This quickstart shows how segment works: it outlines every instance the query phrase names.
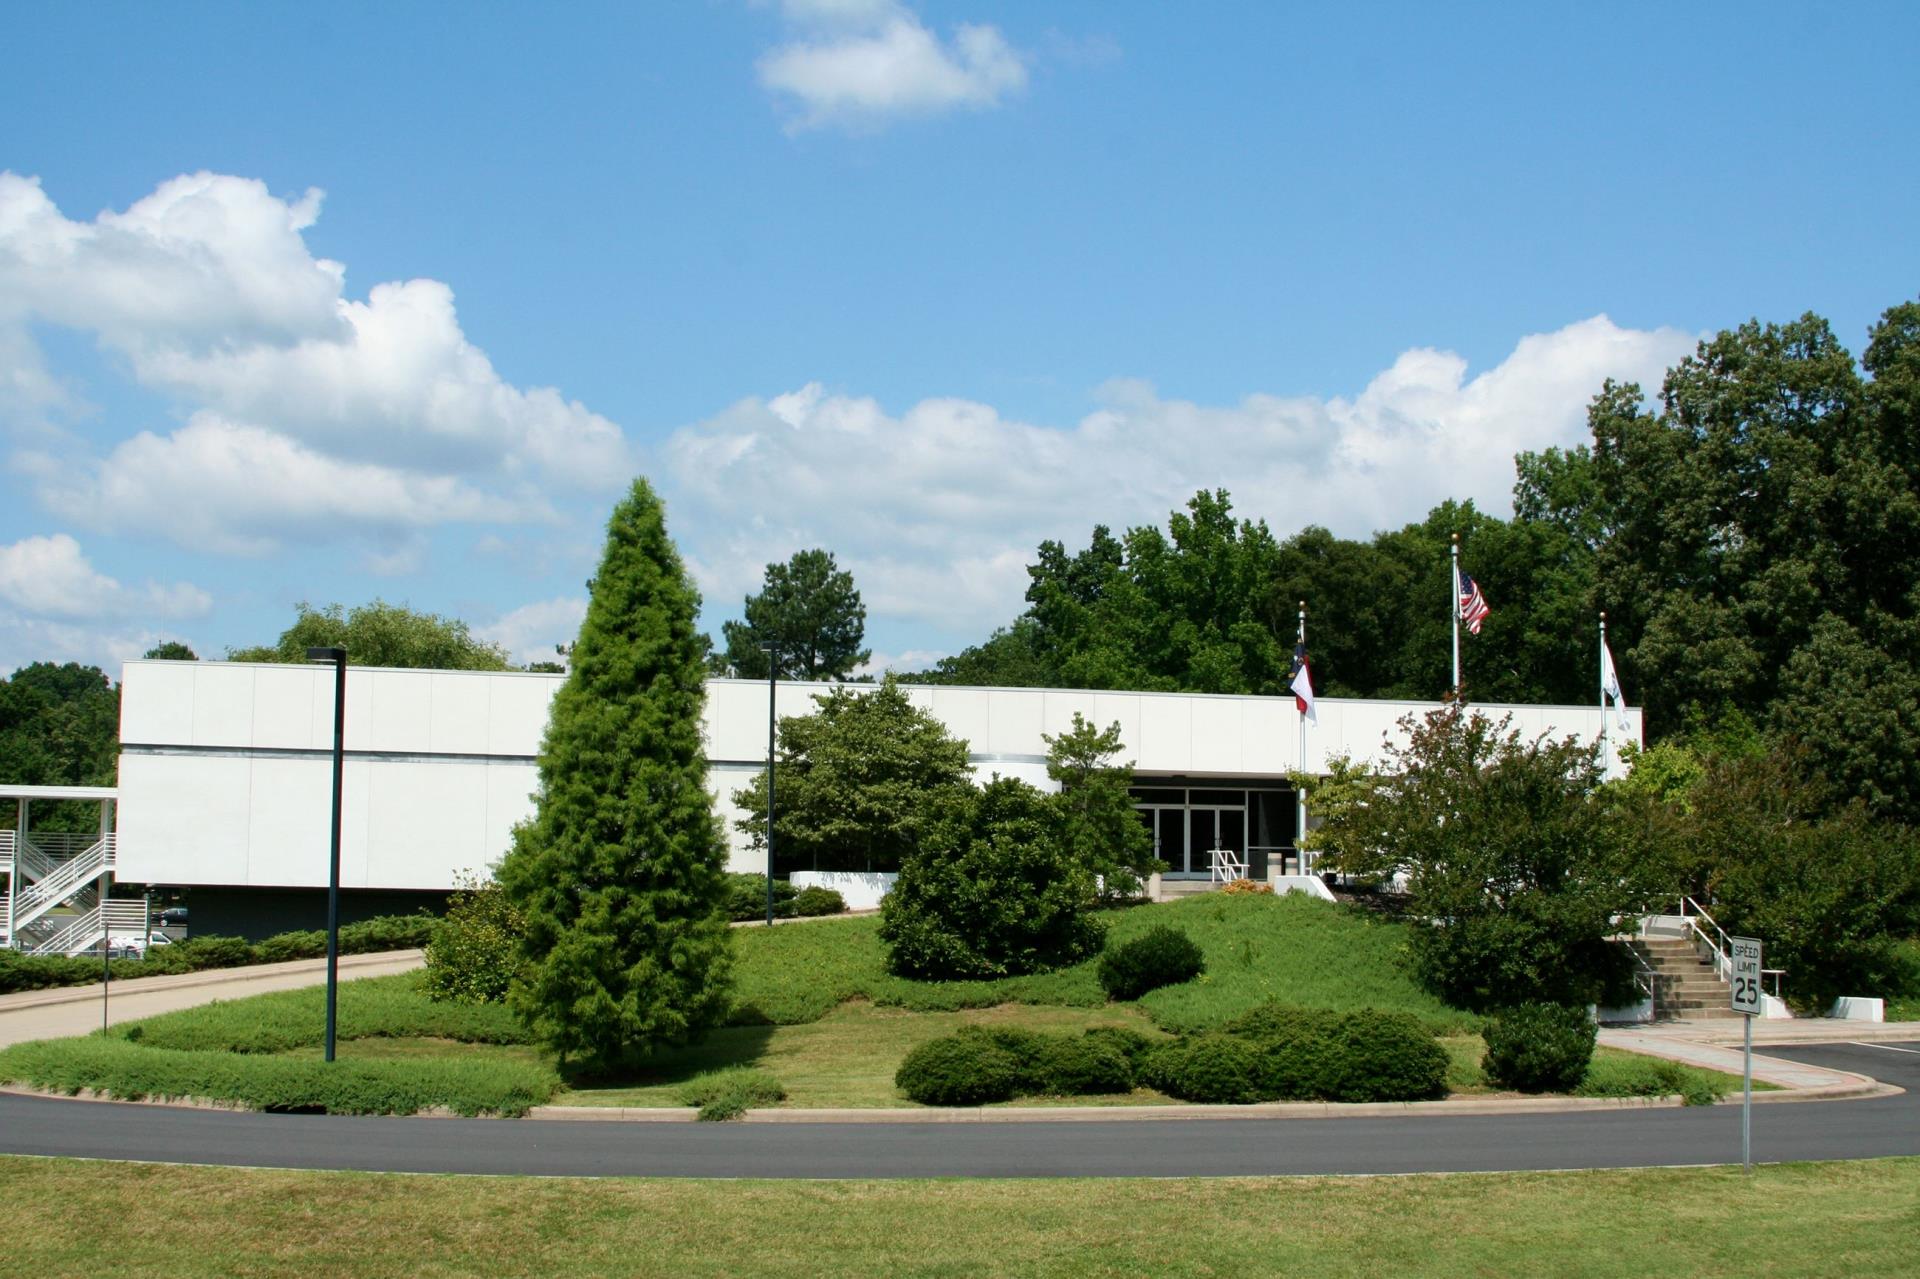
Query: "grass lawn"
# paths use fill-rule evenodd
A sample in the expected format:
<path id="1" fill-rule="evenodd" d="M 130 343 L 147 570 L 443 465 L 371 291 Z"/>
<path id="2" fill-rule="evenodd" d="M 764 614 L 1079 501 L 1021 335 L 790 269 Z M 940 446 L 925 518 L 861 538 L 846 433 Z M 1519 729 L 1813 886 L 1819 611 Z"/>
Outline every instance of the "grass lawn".
<path id="1" fill-rule="evenodd" d="M 516 1113 L 550 1099 L 585 1105 L 681 1105 L 685 1083 L 708 1070 L 753 1066 L 778 1080 L 789 1107 L 900 1107 L 913 1105 L 894 1090 L 893 1072 L 911 1047 L 973 1022 L 1066 1032 L 1103 1024 L 1178 1031 L 1210 1028 L 1266 1000 L 1334 1008 L 1377 1007 L 1411 1012 L 1439 1032 L 1452 1060 L 1448 1084 L 1456 1093 L 1486 1093 L 1477 1018 L 1446 1007 L 1417 987 L 1404 967 L 1404 926 L 1300 896 L 1209 897 L 1112 913 L 1111 937 L 1122 941 L 1162 922 L 1182 929 L 1204 949 L 1208 971 L 1193 982 L 1152 992 L 1136 1004 L 1106 1004 L 1091 961 L 1057 973 L 991 982 L 916 983 L 889 976 L 872 916 L 739 931 L 735 1021 L 695 1046 L 669 1053 L 633 1077 L 566 1084 L 506 1009 L 433 1003 L 422 993 L 418 973 L 353 981 L 340 987 L 338 1071 L 319 1064 L 325 992 L 315 987 L 190 1009 L 115 1028 L 111 1034 L 0 1050 L 0 1076 L 55 1090 L 97 1089 L 129 1097 L 215 1097 L 273 1109 L 381 1110 L 386 1096 L 399 1114 L 434 1105 L 432 1088 L 449 1089 L 444 1104 L 463 1113 Z M 1605 1096 L 1674 1091 L 1677 1078 L 1692 1092 L 1726 1088 L 1731 1080 L 1701 1072 L 1662 1075 L 1656 1062 L 1602 1049 L 1587 1089 Z M 1122 1096 L 1079 1099 L 1090 1104 L 1146 1104 L 1168 1099 L 1144 1088 Z"/>
<path id="2" fill-rule="evenodd" d="M 1908 989 L 1902 993 L 1889 998 L 1885 1001 L 1885 1016 L 1888 1021 L 1920 1021 L 1920 939 L 1909 939 L 1901 944 L 1905 954 L 1905 965 L 1907 973 Z"/>
<path id="3" fill-rule="evenodd" d="M 1562 1278 L 1741 1275 L 1763 1276 L 1920 1275 L 1920 1159 L 1762 1166 L 1750 1177 L 1726 1168 L 1567 1173 L 1304 1179 L 731 1182 L 447 1177 L 291 1172 L 0 1158 L 0 1200 L 9 1204 L 9 1268 L 23 1275 L 147 1276 L 155 1273 L 257 1277 L 318 1275 L 352 1279 L 519 1275 L 806 1276 L 1361 1276 L 1554 1275 Z"/>

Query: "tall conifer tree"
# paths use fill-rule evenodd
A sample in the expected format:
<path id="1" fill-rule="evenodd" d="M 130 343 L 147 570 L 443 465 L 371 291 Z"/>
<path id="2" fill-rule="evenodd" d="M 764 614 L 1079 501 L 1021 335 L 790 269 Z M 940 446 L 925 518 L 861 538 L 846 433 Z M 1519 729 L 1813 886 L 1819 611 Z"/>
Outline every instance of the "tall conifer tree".
<path id="1" fill-rule="evenodd" d="M 630 495 L 615 509 L 566 682 L 556 696 L 540 759 L 536 815 L 517 828 L 499 880 L 525 915 L 527 972 L 509 998 L 540 1040 L 566 1060 L 597 1068 L 632 1062 L 661 1045 L 682 1042 L 718 1022 L 726 1013 L 731 962 L 723 903 L 725 848 L 707 789 L 700 719 L 704 699 L 702 644 L 694 625 L 699 599 L 666 532 L 661 504 L 643 479 L 636 479 Z"/>

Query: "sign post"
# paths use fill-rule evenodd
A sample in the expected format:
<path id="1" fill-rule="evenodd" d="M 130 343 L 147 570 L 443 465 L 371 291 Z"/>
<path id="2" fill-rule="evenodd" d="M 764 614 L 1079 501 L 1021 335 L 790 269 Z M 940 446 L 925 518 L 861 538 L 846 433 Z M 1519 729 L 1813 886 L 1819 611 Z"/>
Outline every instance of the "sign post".
<path id="1" fill-rule="evenodd" d="M 1757 939 L 1732 936 L 1730 940 L 1731 958 L 1731 1009 L 1744 1016 L 1744 1058 L 1742 1136 L 1743 1172 L 1751 1173 L 1752 1035 L 1753 1018 L 1763 1012 L 1763 996 L 1761 987 L 1762 943 Z"/>

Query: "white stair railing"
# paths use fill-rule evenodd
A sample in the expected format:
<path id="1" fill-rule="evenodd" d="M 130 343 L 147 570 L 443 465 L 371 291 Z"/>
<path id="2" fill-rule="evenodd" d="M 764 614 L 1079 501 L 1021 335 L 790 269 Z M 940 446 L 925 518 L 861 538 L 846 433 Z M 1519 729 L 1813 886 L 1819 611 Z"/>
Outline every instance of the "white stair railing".
<path id="1" fill-rule="evenodd" d="M 109 833 L 99 837 L 83 851 L 60 862 L 45 876 L 23 886 L 19 891 L 14 922 L 15 930 L 20 930 L 52 909 L 92 889 L 94 882 L 115 865 L 115 834 Z"/>
<path id="2" fill-rule="evenodd" d="M 1214 883 L 1227 883 L 1247 878 L 1247 858 L 1245 853 L 1230 849 L 1217 848 L 1210 850 L 1211 878 Z"/>
<path id="3" fill-rule="evenodd" d="M 104 938 L 134 937 L 143 947 L 148 934 L 149 914 L 145 901 L 110 900 L 104 905 L 79 914 L 33 942 L 27 949 L 30 954 L 77 954 L 91 949 Z"/>

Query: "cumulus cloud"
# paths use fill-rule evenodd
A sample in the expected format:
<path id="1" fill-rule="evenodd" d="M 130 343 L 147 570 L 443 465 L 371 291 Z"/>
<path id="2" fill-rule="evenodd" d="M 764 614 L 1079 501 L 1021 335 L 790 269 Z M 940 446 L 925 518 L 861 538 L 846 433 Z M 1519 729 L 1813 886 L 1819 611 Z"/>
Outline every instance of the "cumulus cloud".
<path id="1" fill-rule="evenodd" d="M 59 533 L 47 536 L 31 536 L 10 545 L 0 545 L 0 601 L 23 614 L 64 621 L 92 621 L 121 618 L 169 619 L 202 616 L 210 610 L 212 601 L 206 592 L 186 582 L 163 585 L 151 582 L 133 589 L 94 569 L 77 541 L 68 534 Z"/>
<path id="2" fill-rule="evenodd" d="M 1027 81 L 1026 61 L 993 25 L 958 24 L 947 41 L 930 31 L 909 8 L 895 0 L 792 0 L 783 7 L 800 37 L 765 54 L 757 63 L 761 85 L 793 107 L 788 126 L 796 131 L 828 125 L 870 130 L 898 117 L 933 115 L 960 108 L 984 109 L 1023 89 Z"/>
<path id="3" fill-rule="evenodd" d="M 476 628 L 475 632 L 481 639 L 501 645 L 517 664 L 556 660 L 556 645 L 572 643 L 584 618 L 587 604 L 585 597 L 563 597 L 527 604 L 504 615 L 490 624 Z"/>
<path id="4" fill-rule="evenodd" d="M 18 424 L 56 413 L 71 396 L 47 371 L 30 326 L 51 324 L 87 332 L 121 357 L 137 383 L 180 404 L 188 424 L 166 437 L 142 431 L 91 460 L 16 454 L 14 468 L 42 476 L 41 497 L 51 505 L 78 492 L 119 502 L 83 507 L 102 527 L 160 533 L 197 548 L 254 553 L 272 548 L 283 534 L 365 535 L 391 542 L 396 531 L 456 521 L 539 518 L 547 508 L 527 493 L 548 488 L 610 491 L 632 474 L 633 458 L 618 426 L 554 389 L 513 387 L 463 334 L 449 286 L 426 278 L 375 285 L 363 301 L 345 296 L 342 264 L 312 256 L 301 234 L 317 219 L 322 193 L 276 198 L 259 181 L 206 173 L 175 177 L 126 209 L 83 222 L 66 218 L 33 179 L 0 172 L 0 411 Z M 391 544 L 377 554 L 400 564 Z"/>
<path id="5" fill-rule="evenodd" d="M 1034 548 L 1045 537 L 1082 545 L 1092 526 L 1161 523 L 1199 488 L 1227 487 L 1243 517 L 1265 518 L 1281 537 L 1314 523 L 1351 537 L 1409 522 L 1447 497 L 1472 498 L 1486 510 L 1509 510 L 1515 452 L 1583 441 L 1585 405 L 1607 376 L 1652 383 L 1697 340 L 1677 330 L 1628 331 L 1600 316 L 1522 340 L 1501 364 L 1474 377 L 1457 354 L 1426 349 L 1405 352 L 1350 400 L 1252 394 L 1235 404 L 1212 405 L 1162 398 L 1148 382 L 1120 380 L 1100 388 L 1095 409 L 1067 428 L 1004 419 L 990 404 L 930 398 L 893 417 L 872 399 L 830 394 L 816 383 L 767 400 L 749 399 L 671 437 L 664 454 L 676 502 L 697 512 L 687 554 L 710 599 L 731 602 L 756 586 L 765 564 L 806 546 L 826 545 L 853 571 L 871 612 L 982 634 L 1019 612 Z"/>

